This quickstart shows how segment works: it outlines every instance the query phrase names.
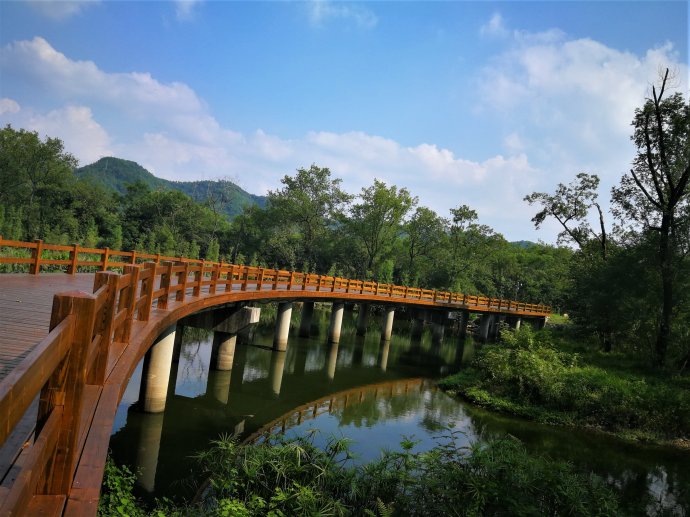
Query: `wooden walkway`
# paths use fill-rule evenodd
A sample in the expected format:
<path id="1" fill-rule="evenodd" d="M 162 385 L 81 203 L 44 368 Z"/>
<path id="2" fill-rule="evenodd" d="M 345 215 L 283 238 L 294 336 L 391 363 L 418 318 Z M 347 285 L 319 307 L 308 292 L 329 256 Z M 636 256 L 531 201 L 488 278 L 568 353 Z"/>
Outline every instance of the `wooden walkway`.
<path id="1" fill-rule="evenodd" d="M 9 274 L 0 276 L 0 381 L 48 334 L 53 296 L 58 292 L 77 291 L 93 292 L 94 274 L 83 273 L 72 276 L 61 273 L 51 273 L 38 276 L 25 274 Z"/>

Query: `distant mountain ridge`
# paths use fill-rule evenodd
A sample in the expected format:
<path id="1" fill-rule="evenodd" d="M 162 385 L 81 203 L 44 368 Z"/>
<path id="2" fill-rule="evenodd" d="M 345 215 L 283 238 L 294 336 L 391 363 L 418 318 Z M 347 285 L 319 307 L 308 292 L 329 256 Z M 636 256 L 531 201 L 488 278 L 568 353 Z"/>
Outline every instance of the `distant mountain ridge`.
<path id="1" fill-rule="evenodd" d="M 266 198 L 248 193 L 237 185 L 227 180 L 172 181 L 157 177 L 136 162 L 114 157 L 104 157 L 94 163 L 75 169 L 75 174 L 80 178 L 102 186 L 107 189 L 122 194 L 126 193 L 126 185 L 141 181 L 153 190 L 162 189 L 179 191 L 202 203 L 206 201 L 209 197 L 217 199 L 223 196 L 227 199 L 224 211 L 230 217 L 238 215 L 245 206 L 254 205 L 265 206 Z"/>

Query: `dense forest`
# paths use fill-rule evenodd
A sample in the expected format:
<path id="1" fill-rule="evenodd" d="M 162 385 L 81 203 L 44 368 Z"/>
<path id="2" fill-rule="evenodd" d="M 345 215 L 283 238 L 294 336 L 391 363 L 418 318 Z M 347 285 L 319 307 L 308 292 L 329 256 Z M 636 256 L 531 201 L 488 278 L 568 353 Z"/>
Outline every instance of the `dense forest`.
<path id="1" fill-rule="evenodd" d="M 77 162 L 57 138 L 40 139 L 37 133 L 7 126 L 0 131 L 0 234 L 6 238 L 107 247 L 314 272 L 545 303 L 569 314 L 583 331 L 597 335 L 604 350 L 621 349 L 653 358 L 657 364 L 685 368 L 690 358 L 690 144 L 688 140 L 690 107 L 681 94 L 667 95 L 664 82 L 634 115 L 632 139 L 638 150 L 630 169 L 611 192 L 612 217 L 609 221 L 598 202 L 599 177 L 580 172 L 570 184 L 558 184 L 553 193 L 535 192 L 524 199 L 538 209 L 532 221 L 537 227 L 551 217 L 563 227 L 558 246 L 509 241 L 480 221 L 479 213 L 462 204 L 441 215 L 421 205 L 409 190 L 376 180 L 358 193 L 346 193 L 328 168 L 312 165 L 285 176 L 276 190 L 268 192 L 264 206 L 245 200 L 240 213 L 229 218 L 237 187 L 228 181 L 194 191 L 195 200 L 180 189 L 132 174 L 132 183 L 108 184 L 102 166 L 77 170 Z"/>

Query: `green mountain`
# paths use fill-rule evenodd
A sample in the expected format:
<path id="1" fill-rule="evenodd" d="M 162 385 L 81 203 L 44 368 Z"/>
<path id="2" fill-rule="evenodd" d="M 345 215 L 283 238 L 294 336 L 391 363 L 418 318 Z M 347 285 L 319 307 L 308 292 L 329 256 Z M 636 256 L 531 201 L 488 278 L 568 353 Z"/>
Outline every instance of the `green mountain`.
<path id="1" fill-rule="evenodd" d="M 516 241 L 510 242 L 511 245 L 518 248 L 524 248 L 522 249 L 530 248 L 534 246 L 537 246 L 537 244 L 533 242 L 524 240 L 520 240 L 522 241 Z"/>
<path id="2" fill-rule="evenodd" d="M 122 194 L 126 193 L 126 186 L 139 181 L 143 182 L 153 190 L 160 189 L 178 190 L 191 197 L 197 201 L 203 203 L 210 199 L 217 200 L 223 200 L 225 213 L 230 217 L 240 214 L 244 206 L 255 204 L 264 207 L 266 199 L 262 196 L 257 196 L 249 193 L 230 181 L 222 180 L 211 181 L 207 180 L 186 182 L 180 181 L 171 181 L 157 177 L 136 162 L 113 157 L 105 157 L 92 164 L 76 169 L 75 174 L 80 178 L 100 185 L 108 189 Z"/>

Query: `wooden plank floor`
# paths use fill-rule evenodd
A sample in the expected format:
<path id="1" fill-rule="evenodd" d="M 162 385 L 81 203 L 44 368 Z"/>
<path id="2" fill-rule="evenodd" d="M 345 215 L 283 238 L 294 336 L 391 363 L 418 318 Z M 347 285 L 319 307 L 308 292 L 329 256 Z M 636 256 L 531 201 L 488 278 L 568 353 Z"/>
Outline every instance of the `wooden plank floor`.
<path id="1" fill-rule="evenodd" d="M 60 292 L 80 290 L 91 293 L 95 276 L 89 273 L 78 274 L 73 276 L 63 273 L 48 274 L 44 273 L 36 276 L 25 274 L 0 274 L 0 380 L 8 374 L 48 332 L 53 299 L 53 295 Z"/>

